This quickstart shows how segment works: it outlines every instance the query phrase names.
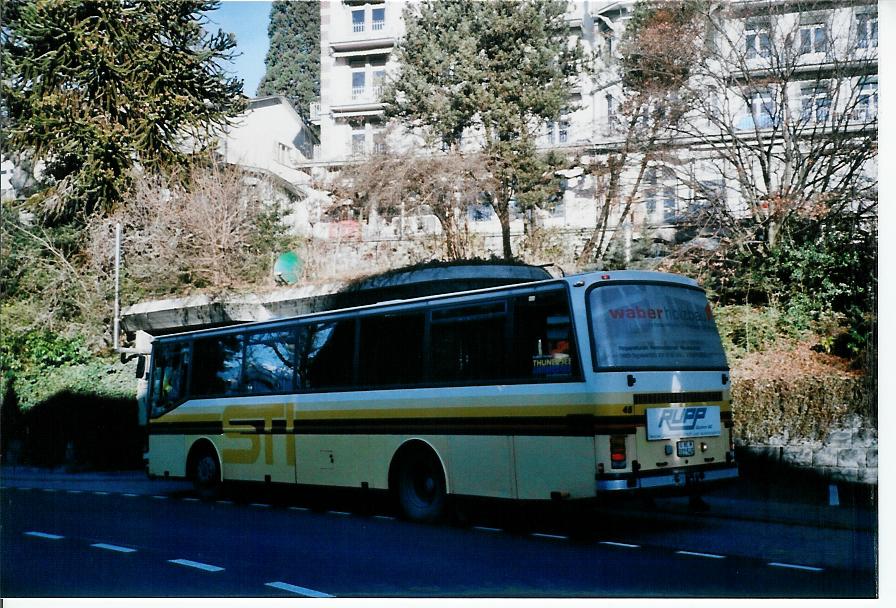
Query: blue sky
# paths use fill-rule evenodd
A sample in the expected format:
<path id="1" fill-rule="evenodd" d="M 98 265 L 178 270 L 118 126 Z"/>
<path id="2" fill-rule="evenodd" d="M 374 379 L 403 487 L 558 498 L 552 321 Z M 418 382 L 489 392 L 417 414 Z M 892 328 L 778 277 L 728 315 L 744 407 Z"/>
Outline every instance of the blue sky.
<path id="1" fill-rule="evenodd" d="M 272 3 L 268 1 L 223 1 L 218 9 L 207 14 L 210 21 L 208 25 L 209 30 L 221 29 L 235 34 L 237 42 L 236 52 L 240 55 L 229 65 L 229 70 L 244 81 L 243 90 L 247 96 L 254 97 L 259 83 L 265 71 L 264 61 L 269 44 L 267 31 Z"/>

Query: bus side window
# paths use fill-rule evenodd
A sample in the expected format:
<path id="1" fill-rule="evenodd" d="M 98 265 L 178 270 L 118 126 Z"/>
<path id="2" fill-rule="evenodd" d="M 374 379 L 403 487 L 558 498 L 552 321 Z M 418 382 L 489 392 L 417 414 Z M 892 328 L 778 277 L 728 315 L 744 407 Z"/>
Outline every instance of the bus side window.
<path id="1" fill-rule="evenodd" d="M 299 365 L 300 389 L 310 390 L 327 389 L 351 389 L 353 381 L 355 338 L 355 319 L 341 319 L 336 321 L 326 322 L 305 326 L 302 330 L 304 335 L 300 344 L 300 360 Z"/>
<path id="2" fill-rule="evenodd" d="M 425 319 L 423 312 L 397 315 L 377 315 L 361 318 L 359 357 L 359 385 L 366 387 L 410 385 L 420 385 L 423 381 L 423 366 L 424 354 L 423 347 Z"/>
<path id="3" fill-rule="evenodd" d="M 502 380 L 506 377 L 506 344 L 505 340 L 506 312 L 505 302 L 501 301 L 482 305 L 457 307 L 433 311 L 430 329 L 432 381 L 464 384 L 471 384 Z"/>
<path id="4" fill-rule="evenodd" d="M 230 395 L 239 393 L 243 354 L 243 338 L 236 335 L 227 335 L 199 339 L 195 340 L 193 348 L 193 361 L 191 375 L 191 396 L 196 397 L 204 397 Z"/>
<path id="5" fill-rule="evenodd" d="M 182 401 L 185 395 L 185 388 L 188 345 L 175 343 L 158 347 L 154 353 L 154 368 L 152 378 L 151 417 L 157 417 L 173 409 Z"/>
<path id="6" fill-rule="evenodd" d="M 292 391 L 296 352 L 296 336 L 294 331 L 288 330 L 253 334 L 249 336 L 246 346 L 243 385 L 243 390 L 250 394 L 286 393 Z"/>
<path id="7" fill-rule="evenodd" d="M 511 366 L 513 377 L 520 379 L 530 379 L 544 381 L 563 381 L 579 377 L 568 302 L 564 289 L 521 296 L 514 300 L 514 329 Z"/>

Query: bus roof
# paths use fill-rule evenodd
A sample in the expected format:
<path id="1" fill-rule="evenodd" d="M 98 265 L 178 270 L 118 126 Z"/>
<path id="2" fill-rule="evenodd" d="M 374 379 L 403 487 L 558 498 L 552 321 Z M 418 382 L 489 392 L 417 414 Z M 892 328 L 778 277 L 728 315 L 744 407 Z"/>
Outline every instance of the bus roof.
<path id="1" fill-rule="evenodd" d="M 700 287 L 694 279 L 675 274 L 653 271 L 627 270 L 618 271 L 593 271 L 561 277 L 528 282 L 503 285 L 473 290 L 422 296 L 417 298 L 390 300 L 360 306 L 320 311 L 303 315 L 256 321 L 222 327 L 202 329 L 171 334 L 155 337 L 156 342 L 176 341 L 195 336 L 220 335 L 243 332 L 254 328 L 275 327 L 299 320 L 324 319 L 349 313 L 384 308 L 394 307 L 398 310 L 407 305 L 423 304 L 465 296 L 487 296 L 491 294 L 506 293 L 564 283 L 577 287 L 589 286 L 597 283 L 652 282 L 671 283 L 694 287 Z"/>

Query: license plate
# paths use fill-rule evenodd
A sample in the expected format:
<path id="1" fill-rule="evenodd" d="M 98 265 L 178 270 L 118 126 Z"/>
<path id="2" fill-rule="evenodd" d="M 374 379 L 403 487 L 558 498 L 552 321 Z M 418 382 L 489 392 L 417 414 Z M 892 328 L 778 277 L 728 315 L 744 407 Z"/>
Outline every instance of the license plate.
<path id="1" fill-rule="evenodd" d="M 694 456 L 695 452 L 695 442 L 692 440 L 686 440 L 677 442 L 677 455 L 680 457 L 689 457 Z"/>

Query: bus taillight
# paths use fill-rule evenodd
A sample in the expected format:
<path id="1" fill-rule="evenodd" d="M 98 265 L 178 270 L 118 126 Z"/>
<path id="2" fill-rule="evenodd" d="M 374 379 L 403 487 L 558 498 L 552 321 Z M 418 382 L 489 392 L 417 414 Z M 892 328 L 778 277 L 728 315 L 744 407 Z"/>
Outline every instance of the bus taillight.
<path id="1" fill-rule="evenodd" d="M 621 469 L 626 468 L 626 462 L 627 458 L 626 453 L 626 435 L 612 435 L 610 438 L 610 451 L 611 467 L 614 469 Z"/>

